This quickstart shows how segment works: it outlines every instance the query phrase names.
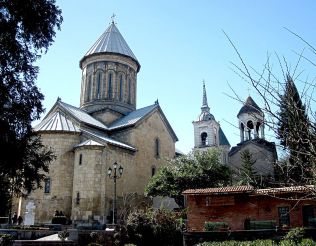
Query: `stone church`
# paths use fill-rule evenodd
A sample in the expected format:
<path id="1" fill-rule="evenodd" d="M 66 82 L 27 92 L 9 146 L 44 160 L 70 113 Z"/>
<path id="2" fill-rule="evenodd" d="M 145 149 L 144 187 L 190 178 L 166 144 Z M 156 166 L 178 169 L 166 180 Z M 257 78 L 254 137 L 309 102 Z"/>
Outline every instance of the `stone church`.
<path id="1" fill-rule="evenodd" d="M 113 21 L 107 29 L 84 55 L 79 64 L 82 71 L 80 107 L 70 105 L 58 99 L 39 125 L 34 128 L 41 135 L 43 144 L 52 148 L 57 158 L 48 166 L 50 170 L 42 188 L 31 193 L 20 205 L 22 216 L 26 206 L 34 206 L 35 223 L 50 222 L 55 210 L 61 210 L 68 217 L 75 221 L 97 220 L 101 222 L 108 222 L 108 218 L 112 213 L 113 191 L 114 181 L 108 177 L 108 170 L 115 162 L 123 168 L 123 174 L 117 181 L 117 190 L 118 204 L 126 194 L 137 194 L 141 196 L 148 181 L 162 164 L 166 158 L 175 158 L 175 143 L 178 139 L 159 105 L 158 101 L 151 105 L 137 109 L 136 102 L 137 74 L 141 67 L 139 62 L 120 33 Z"/>

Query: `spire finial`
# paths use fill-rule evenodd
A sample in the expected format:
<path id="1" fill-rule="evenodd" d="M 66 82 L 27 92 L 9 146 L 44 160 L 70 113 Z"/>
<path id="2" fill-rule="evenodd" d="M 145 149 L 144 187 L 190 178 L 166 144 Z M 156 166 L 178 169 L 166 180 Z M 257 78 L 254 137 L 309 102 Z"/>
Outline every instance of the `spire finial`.
<path id="1" fill-rule="evenodd" d="M 205 80 L 204 79 L 202 80 L 203 84 L 203 100 L 202 107 L 208 107 L 207 98 L 205 84 Z"/>
<path id="2" fill-rule="evenodd" d="M 116 24 L 115 21 L 115 17 L 117 16 L 113 13 L 111 17 L 111 24 Z"/>

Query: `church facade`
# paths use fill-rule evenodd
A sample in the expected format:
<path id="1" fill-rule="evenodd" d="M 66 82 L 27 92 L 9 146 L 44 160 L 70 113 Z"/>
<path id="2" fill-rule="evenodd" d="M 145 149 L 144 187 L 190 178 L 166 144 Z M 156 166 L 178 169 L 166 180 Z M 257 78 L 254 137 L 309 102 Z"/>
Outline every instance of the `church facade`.
<path id="1" fill-rule="evenodd" d="M 33 205 L 35 215 L 35 223 L 41 223 L 50 222 L 55 210 L 61 211 L 74 221 L 82 221 L 95 220 L 107 223 L 112 213 L 113 199 L 113 180 L 108 177 L 108 169 L 115 163 L 123 167 L 123 174 L 117 181 L 117 188 L 118 206 L 128 194 L 143 195 L 145 186 L 156 171 L 168 158 L 175 158 L 175 143 L 178 139 L 159 105 L 158 100 L 153 104 L 137 110 L 136 105 L 137 74 L 140 69 L 140 64 L 117 28 L 113 21 L 108 28 L 88 51 L 80 61 L 82 72 L 80 107 L 76 107 L 68 104 L 59 99 L 35 129 L 41 136 L 43 144 L 51 148 L 57 158 L 49 165 L 49 171 L 42 188 L 31 193 L 20 205 L 22 215 L 26 206 Z"/>

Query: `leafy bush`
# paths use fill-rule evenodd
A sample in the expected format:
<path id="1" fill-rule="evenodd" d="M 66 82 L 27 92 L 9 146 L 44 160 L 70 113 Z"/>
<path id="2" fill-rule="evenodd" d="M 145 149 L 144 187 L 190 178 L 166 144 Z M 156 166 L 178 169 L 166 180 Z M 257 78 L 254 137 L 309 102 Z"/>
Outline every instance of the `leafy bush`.
<path id="1" fill-rule="evenodd" d="M 13 236 L 9 234 L 0 234 L 0 246 L 8 246 L 12 245 L 13 241 Z"/>
<path id="2" fill-rule="evenodd" d="M 157 245 L 161 246 L 166 245 L 182 245 L 182 238 L 181 231 L 179 227 L 178 219 L 178 215 L 176 213 L 170 212 L 163 210 L 150 210 L 146 212 L 142 211 L 133 212 L 129 215 L 127 219 L 127 231 L 130 242 L 135 244 L 139 246 L 144 245 L 150 245 L 152 246 Z"/>
<path id="3" fill-rule="evenodd" d="M 290 230 L 284 238 L 284 239 L 288 240 L 292 240 L 293 241 L 296 243 L 298 243 L 302 241 L 304 234 L 304 229 L 302 228 L 295 228 L 291 230 Z"/>
<path id="4" fill-rule="evenodd" d="M 212 222 L 206 221 L 208 222 L 205 222 L 204 226 L 204 230 L 207 231 L 214 231 L 222 229 L 226 229 L 228 228 L 228 224 L 225 222 Z"/>

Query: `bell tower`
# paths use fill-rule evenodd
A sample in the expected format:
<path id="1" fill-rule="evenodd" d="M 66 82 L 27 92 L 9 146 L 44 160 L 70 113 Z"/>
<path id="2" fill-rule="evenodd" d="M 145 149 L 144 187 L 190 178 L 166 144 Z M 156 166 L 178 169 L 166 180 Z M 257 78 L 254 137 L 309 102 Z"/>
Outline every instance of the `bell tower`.
<path id="1" fill-rule="evenodd" d="M 264 115 L 262 111 L 259 107 L 249 95 L 245 102 L 243 107 L 240 110 L 237 116 L 239 122 L 240 136 L 240 142 L 243 142 L 248 140 L 260 138 L 263 139 L 265 138 L 264 133 Z"/>
<path id="2" fill-rule="evenodd" d="M 136 109 L 137 74 L 140 69 L 140 65 L 136 57 L 126 42 L 113 21 L 110 25 L 88 51 L 80 61 L 80 67 L 82 70 L 81 93 L 80 102 L 80 108 L 86 111 L 91 115 L 108 125 L 117 119 Z"/>

